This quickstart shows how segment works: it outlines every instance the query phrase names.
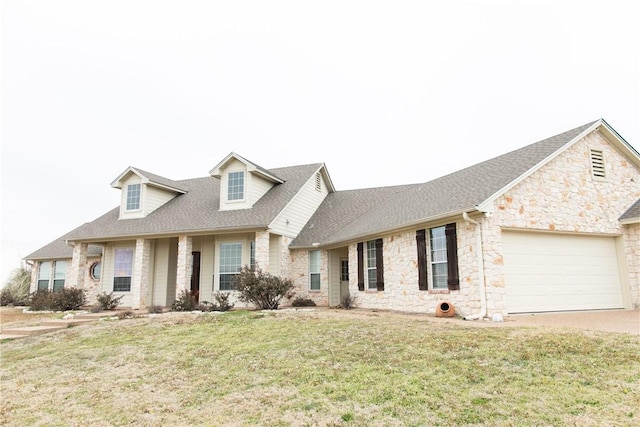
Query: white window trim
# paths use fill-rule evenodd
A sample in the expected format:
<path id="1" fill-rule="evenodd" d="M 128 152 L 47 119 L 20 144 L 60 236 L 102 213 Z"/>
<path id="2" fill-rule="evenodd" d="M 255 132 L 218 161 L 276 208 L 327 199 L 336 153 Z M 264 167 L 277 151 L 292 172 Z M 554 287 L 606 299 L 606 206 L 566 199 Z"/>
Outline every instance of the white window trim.
<path id="1" fill-rule="evenodd" d="M 322 286 L 321 283 L 321 264 L 322 258 L 320 250 L 310 250 L 309 253 L 309 279 L 308 288 L 310 292 L 319 292 Z M 317 271 L 312 271 L 312 264 L 311 260 L 312 254 L 317 254 Z M 317 274 L 318 280 L 318 288 L 316 289 L 312 288 L 312 277 Z"/>
<path id="2" fill-rule="evenodd" d="M 41 261 L 39 266 L 38 277 L 36 281 L 36 290 L 40 290 L 39 287 L 39 283 L 42 281 L 47 281 L 47 285 L 46 290 L 53 291 L 55 284 L 56 280 L 62 280 L 62 288 L 64 288 L 66 281 L 66 274 L 70 263 L 66 260 L 50 260 L 48 261 Z M 56 279 L 56 272 L 61 262 L 66 264 L 64 272 L 64 275 L 62 279 Z M 41 277 L 41 272 L 42 264 L 46 262 L 49 264 L 49 273 L 47 278 Z"/>
<path id="3" fill-rule="evenodd" d="M 124 207 L 125 212 L 138 212 L 142 210 L 143 183 L 130 183 L 132 184 L 127 184 L 125 194 Z M 129 202 L 129 188 L 133 186 L 139 186 L 138 207 L 139 208 L 133 208 L 129 209 L 128 204 L 129 206 L 128 200 Z"/>
<path id="4" fill-rule="evenodd" d="M 214 254 L 214 267 L 213 278 L 211 288 L 213 292 L 237 292 L 233 290 L 220 290 L 220 263 L 221 245 L 227 243 L 240 243 L 242 246 L 242 252 L 241 269 L 248 265 L 250 268 L 251 258 L 251 242 L 254 241 L 252 237 L 245 235 L 241 236 L 237 235 L 228 237 L 216 239 Z M 259 266 L 256 261 L 256 267 L 260 267 Z"/>
<path id="5" fill-rule="evenodd" d="M 247 172 L 244 170 L 236 170 L 234 171 L 230 171 L 227 173 L 226 192 L 226 203 L 230 204 L 241 203 L 246 202 L 247 198 Z M 243 177 L 242 193 L 242 197 L 238 199 L 230 199 L 230 195 L 229 188 L 231 180 L 231 174 L 241 173 Z"/>
<path id="6" fill-rule="evenodd" d="M 446 282 L 444 287 L 435 287 L 435 281 L 433 265 L 438 264 L 443 264 L 447 265 L 448 262 L 446 254 L 446 234 L 444 234 L 445 244 L 444 248 L 445 250 L 445 261 L 434 261 L 432 255 L 432 250 L 433 246 L 432 239 L 432 230 L 436 229 L 441 228 L 445 231 L 445 225 L 441 225 L 443 226 L 432 227 L 428 229 L 427 255 L 429 281 L 428 279 L 429 290 L 436 291 L 448 291 L 448 286 Z"/>
<path id="7" fill-rule="evenodd" d="M 135 247 L 127 246 L 119 246 L 113 248 L 113 274 L 111 282 L 111 288 L 113 293 L 120 294 L 127 294 L 131 293 L 133 282 L 133 274 L 135 270 Z M 118 250 L 128 250 L 132 251 L 131 268 L 131 276 L 117 276 L 116 271 L 116 254 Z M 118 277 L 130 277 L 129 287 L 129 291 L 115 290 L 115 279 Z"/>
<path id="8" fill-rule="evenodd" d="M 369 278 L 369 271 L 376 271 L 376 281 L 377 279 L 377 268 L 375 264 L 375 260 L 377 255 L 376 251 L 375 240 L 371 240 L 366 242 L 366 252 L 365 261 L 366 265 L 365 284 L 365 290 L 372 291 L 377 291 L 377 281 L 371 286 Z M 374 257 L 374 265 L 372 266 L 369 265 L 369 253 L 370 247 L 369 249 L 370 243 L 373 247 Z"/>

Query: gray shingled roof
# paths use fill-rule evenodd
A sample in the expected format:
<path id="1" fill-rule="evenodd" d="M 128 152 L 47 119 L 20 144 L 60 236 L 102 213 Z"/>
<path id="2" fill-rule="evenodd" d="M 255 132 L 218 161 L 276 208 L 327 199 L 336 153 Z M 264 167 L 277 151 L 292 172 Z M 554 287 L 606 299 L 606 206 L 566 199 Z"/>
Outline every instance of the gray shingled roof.
<path id="1" fill-rule="evenodd" d="M 186 189 L 181 186 L 179 182 L 157 175 L 132 166 L 131 169 L 134 169 L 140 173 L 150 181 L 150 183 L 158 184 L 165 187 L 173 188 L 186 193 Z"/>
<path id="2" fill-rule="evenodd" d="M 619 218 L 620 221 L 627 220 L 637 219 L 640 218 L 640 199 L 639 199 Z"/>
<path id="3" fill-rule="evenodd" d="M 273 169 L 272 173 L 282 178 L 286 182 L 274 186 L 250 209 L 227 211 L 219 211 L 219 178 L 207 177 L 177 181 L 177 184 L 188 192 L 179 195 L 144 218 L 119 220 L 119 206 L 99 218 L 76 229 L 68 234 L 68 240 L 87 240 L 100 241 L 112 238 L 129 237 L 153 234 L 175 234 L 186 232 L 210 231 L 236 228 L 267 227 L 305 183 L 323 164 L 305 165 Z"/>
<path id="4" fill-rule="evenodd" d="M 50 259 L 63 259 L 72 258 L 73 248 L 65 243 L 70 233 L 67 233 L 27 256 L 25 259 L 35 260 Z M 97 245 L 89 245 L 87 256 L 100 256 L 102 253 L 102 247 Z"/>
<path id="5" fill-rule="evenodd" d="M 595 123 L 595 121 L 574 129 L 442 177 L 426 183 L 393 187 L 385 187 L 362 190 L 341 191 L 329 194 L 301 232 L 291 243 L 291 247 L 312 247 L 315 242 L 321 245 L 331 245 L 379 233 L 413 225 L 450 214 L 459 214 L 464 211 L 470 211 L 561 148 Z"/>

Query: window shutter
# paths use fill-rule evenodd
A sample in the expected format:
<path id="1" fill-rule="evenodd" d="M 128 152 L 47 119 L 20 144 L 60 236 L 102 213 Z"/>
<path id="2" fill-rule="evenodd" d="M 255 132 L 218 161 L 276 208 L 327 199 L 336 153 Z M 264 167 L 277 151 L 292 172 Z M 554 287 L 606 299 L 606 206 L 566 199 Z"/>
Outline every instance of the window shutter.
<path id="1" fill-rule="evenodd" d="M 364 291 L 364 262 L 363 243 L 361 242 L 357 244 L 358 277 L 358 291 Z"/>
<path id="2" fill-rule="evenodd" d="M 447 253 L 447 260 L 448 278 L 447 282 L 449 290 L 459 290 L 458 256 L 457 253 L 457 240 L 456 223 L 446 224 L 445 230 Z"/>
<path id="3" fill-rule="evenodd" d="M 426 229 L 416 230 L 417 253 L 418 263 L 418 280 L 419 290 L 428 290 L 427 258 L 426 249 Z"/>
<path id="4" fill-rule="evenodd" d="M 384 281 L 383 258 L 383 240 L 378 238 L 375 242 L 376 252 L 376 263 L 377 287 L 377 291 L 384 291 Z"/>

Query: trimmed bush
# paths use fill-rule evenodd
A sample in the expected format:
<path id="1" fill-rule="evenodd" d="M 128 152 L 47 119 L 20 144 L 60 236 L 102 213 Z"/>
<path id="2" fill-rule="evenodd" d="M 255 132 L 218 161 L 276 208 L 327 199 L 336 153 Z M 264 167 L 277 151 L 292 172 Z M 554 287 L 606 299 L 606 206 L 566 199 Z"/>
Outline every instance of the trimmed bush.
<path id="1" fill-rule="evenodd" d="M 29 303 L 31 311 L 41 311 L 46 310 L 61 311 L 76 310 L 87 304 L 85 290 L 74 288 L 64 288 L 54 292 L 47 290 L 40 290 L 31 294 Z"/>
<path id="2" fill-rule="evenodd" d="M 346 309 L 350 309 L 354 308 L 355 302 L 355 296 L 351 296 L 348 292 L 342 299 L 340 306 L 341 308 Z"/>
<path id="3" fill-rule="evenodd" d="M 171 307 L 171 311 L 193 311 L 199 309 L 199 304 L 197 303 L 195 298 L 190 291 L 186 290 L 182 290 L 178 298 L 174 302 Z"/>
<path id="4" fill-rule="evenodd" d="M 278 309 L 281 299 L 293 289 L 294 285 L 290 279 L 283 278 L 266 273 L 259 268 L 253 269 L 245 266 L 234 279 L 234 284 L 235 288 L 239 293 L 239 300 L 245 302 L 253 304 L 257 309 L 273 310 Z"/>
<path id="5" fill-rule="evenodd" d="M 103 310 L 113 310 L 117 308 L 121 301 L 124 295 L 114 296 L 113 292 L 109 293 L 104 292 L 97 295 L 96 298 L 99 305 Z"/>
<path id="6" fill-rule="evenodd" d="M 303 297 L 302 296 L 298 296 L 293 300 L 291 305 L 294 307 L 303 307 L 316 306 L 316 304 L 312 299 Z"/>
<path id="7" fill-rule="evenodd" d="M 215 299 L 217 304 L 215 310 L 223 312 L 231 310 L 234 306 L 234 304 L 233 303 L 229 303 L 229 298 L 230 294 L 227 292 L 217 292 L 214 296 Z"/>

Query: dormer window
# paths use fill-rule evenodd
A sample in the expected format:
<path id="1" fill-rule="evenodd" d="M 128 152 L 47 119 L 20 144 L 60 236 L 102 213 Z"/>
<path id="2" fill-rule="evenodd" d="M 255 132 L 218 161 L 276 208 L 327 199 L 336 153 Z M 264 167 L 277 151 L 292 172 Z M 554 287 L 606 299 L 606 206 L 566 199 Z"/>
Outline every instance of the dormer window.
<path id="1" fill-rule="evenodd" d="M 127 190 L 126 209 L 127 211 L 134 210 L 139 210 L 140 208 L 141 188 L 141 184 L 131 184 L 127 186 Z"/>
<path id="2" fill-rule="evenodd" d="M 228 176 L 228 194 L 227 198 L 229 201 L 244 200 L 244 174 L 243 170 L 238 172 L 230 172 Z"/>

